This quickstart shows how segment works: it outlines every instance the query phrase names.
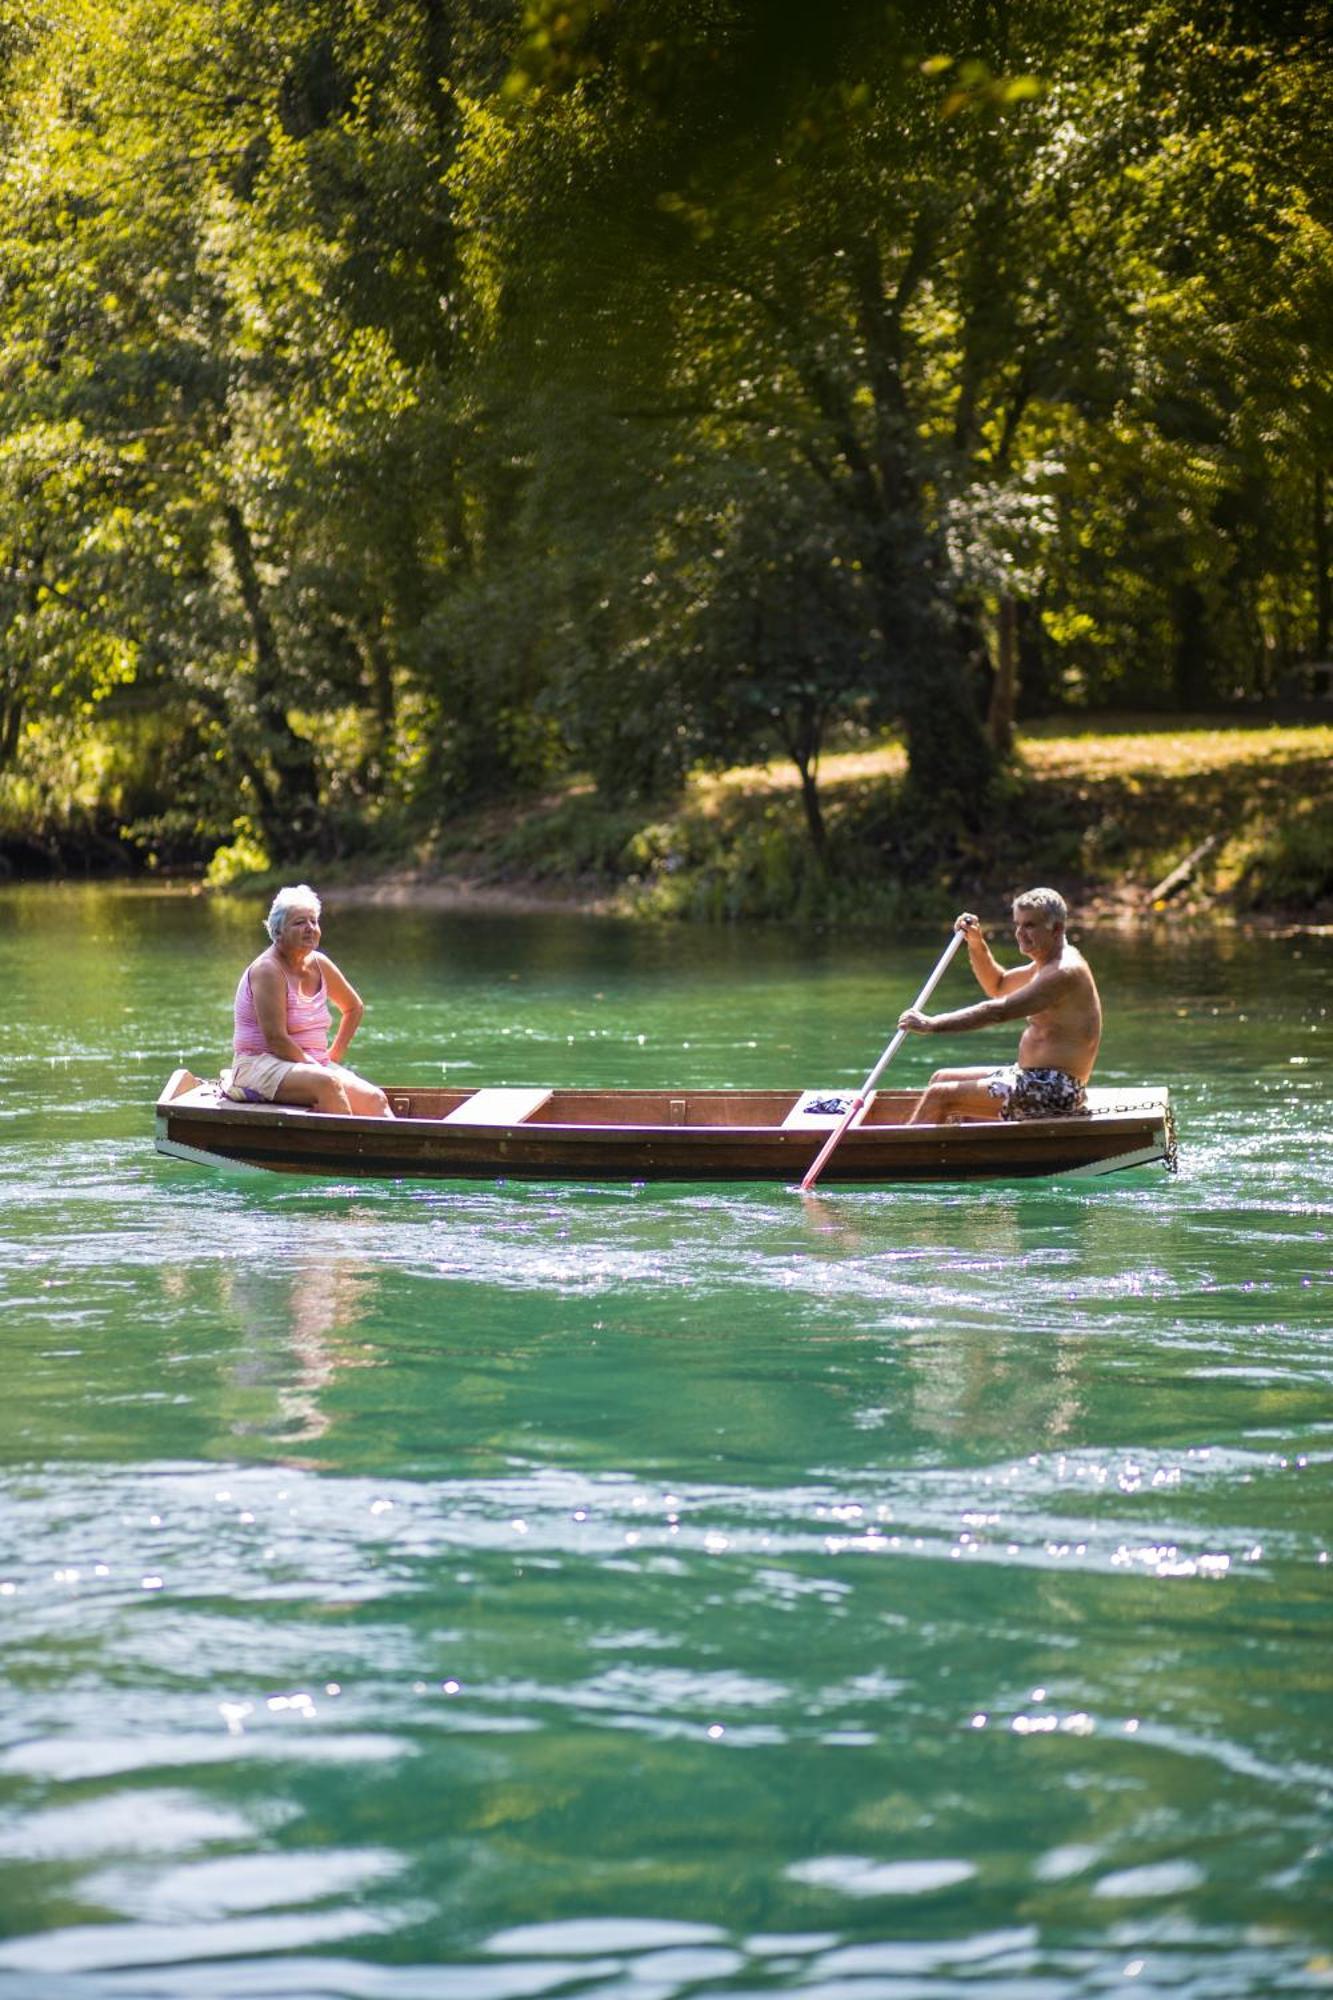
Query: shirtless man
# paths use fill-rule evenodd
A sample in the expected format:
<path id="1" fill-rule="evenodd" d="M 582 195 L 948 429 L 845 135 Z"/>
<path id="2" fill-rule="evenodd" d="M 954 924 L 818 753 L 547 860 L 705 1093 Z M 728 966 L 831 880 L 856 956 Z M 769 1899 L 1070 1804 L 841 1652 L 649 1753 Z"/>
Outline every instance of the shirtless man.
<path id="1" fill-rule="evenodd" d="M 909 1122 L 934 1123 L 999 1119 L 1014 1120 L 1078 1114 L 1086 1108 L 1085 1087 L 1097 1057 L 1102 1023 L 1100 1000 L 1090 967 L 1066 938 L 1067 909 L 1063 898 L 1051 888 L 1036 888 L 1017 897 L 1012 908 L 1017 947 L 1032 964 L 1005 971 L 989 950 L 977 915 L 960 914 L 954 927 L 965 937 L 972 971 L 988 999 L 954 1012 L 930 1015 L 913 1008 L 900 1015 L 899 1028 L 920 1033 L 948 1033 L 986 1028 L 1026 1016 L 1015 1067 L 939 1069 L 932 1076 Z"/>

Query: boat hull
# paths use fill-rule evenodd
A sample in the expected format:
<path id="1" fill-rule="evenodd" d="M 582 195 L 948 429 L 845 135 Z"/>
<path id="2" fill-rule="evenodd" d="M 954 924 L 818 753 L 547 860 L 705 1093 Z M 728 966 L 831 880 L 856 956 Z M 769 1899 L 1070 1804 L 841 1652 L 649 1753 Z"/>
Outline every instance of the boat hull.
<path id="1" fill-rule="evenodd" d="M 157 1103 L 155 1144 L 161 1153 L 198 1164 L 357 1179 L 512 1179 L 583 1182 L 799 1182 L 814 1160 L 837 1117 L 784 1124 L 800 1108 L 794 1092 L 534 1092 L 539 1108 L 507 1123 L 465 1122 L 468 1092 L 390 1091 L 394 1120 L 331 1116 L 284 1107 L 233 1104 L 185 1070 L 176 1072 Z M 1102 1174 L 1175 1156 L 1170 1106 L 1165 1090 L 1099 1092 L 1087 1117 L 923 1127 L 906 1123 L 916 1092 L 877 1092 L 861 1122 L 847 1131 L 821 1175 L 821 1186 Z"/>

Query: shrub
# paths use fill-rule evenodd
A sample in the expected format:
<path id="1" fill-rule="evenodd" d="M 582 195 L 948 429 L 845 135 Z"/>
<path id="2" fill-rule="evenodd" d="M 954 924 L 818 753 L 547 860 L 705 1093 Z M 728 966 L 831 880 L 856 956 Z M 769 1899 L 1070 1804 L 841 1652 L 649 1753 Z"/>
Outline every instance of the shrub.
<path id="1" fill-rule="evenodd" d="M 270 858 L 250 820 L 243 817 L 234 822 L 234 840 L 216 850 L 207 868 L 205 882 L 211 889 L 225 889 L 244 879 L 264 875 L 271 867 Z"/>
<path id="2" fill-rule="evenodd" d="M 1270 907 L 1309 908 L 1333 896 L 1333 800 L 1319 800 L 1297 809 L 1273 830 L 1254 853 L 1237 886 L 1237 900 L 1243 908 Z"/>

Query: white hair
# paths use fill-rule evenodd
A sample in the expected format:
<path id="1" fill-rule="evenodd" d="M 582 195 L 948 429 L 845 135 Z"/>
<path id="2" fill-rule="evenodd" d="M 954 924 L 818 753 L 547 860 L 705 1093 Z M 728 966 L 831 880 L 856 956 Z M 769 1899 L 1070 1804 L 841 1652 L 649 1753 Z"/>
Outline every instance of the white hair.
<path id="1" fill-rule="evenodd" d="M 281 887 L 264 922 L 271 941 L 276 943 L 281 934 L 289 915 L 297 909 L 312 909 L 318 920 L 321 910 L 320 898 L 310 886 L 303 884 Z"/>
<path id="2" fill-rule="evenodd" d="M 1022 909 L 1034 912 L 1045 918 L 1048 924 L 1066 926 L 1068 914 L 1066 901 L 1059 892 L 1049 887 L 1038 887 L 1018 895 L 1014 899 L 1013 906 L 1015 910 Z"/>

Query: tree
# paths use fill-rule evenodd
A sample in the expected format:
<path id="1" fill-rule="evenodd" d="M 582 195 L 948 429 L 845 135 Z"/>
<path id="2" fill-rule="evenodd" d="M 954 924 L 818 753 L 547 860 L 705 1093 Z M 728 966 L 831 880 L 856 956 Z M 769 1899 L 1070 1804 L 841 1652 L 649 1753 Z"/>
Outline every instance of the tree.
<path id="1" fill-rule="evenodd" d="M 907 742 L 909 815 L 948 830 L 982 827 L 1013 714 L 1044 700 L 1189 705 L 1272 692 L 1286 667 L 1329 644 L 1330 273 L 1326 8 L 1291 0 L 1279 9 L 959 0 L 888 11 L 876 0 L 761 11 L 736 0 L 314 0 L 295 18 L 275 0 L 51 0 L 37 17 L 0 16 L 0 632 L 0 770 L 60 716 L 94 737 L 132 714 L 160 767 L 171 755 L 202 851 L 245 818 L 278 860 L 365 838 L 378 817 L 409 803 L 433 818 L 579 768 L 613 796 L 647 796 L 699 763 L 785 751 L 799 767 L 811 844 L 833 860 L 818 787 L 819 752 L 838 727 L 892 724 Z"/>
<path id="2" fill-rule="evenodd" d="M 0 388 L 9 446 L 0 467 L 0 533 L 8 537 L 12 661 L 24 659 L 26 699 L 43 711 L 63 693 L 97 701 L 115 679 L 151 678 L 164 704 L 209 717 L 217 752 L 233 769 L 237 806 L 253 816 L 275 858 L 306 853 L 320 838 L 328 779 L 307 717 L 348 702 L 366 711 L 369 767 L 383 780 L 412 630 L 422 615 L 427 548 L 450 541 L 449 411 L 441 377 L 451 358 L 452 247 L 442 183 L 449 141 L 440 70 L 447 17 L 439 7 L 313 8 L 294 37 L 286 12 L 261 0 L 218 18 L 211 7 L 140 0 L 118 9 L 68 0 L 24 65 L 18 147 L 0 193 L 11 281 L 0 309 Z M 17 741 L 11 701 L 4 740 Z"/>

